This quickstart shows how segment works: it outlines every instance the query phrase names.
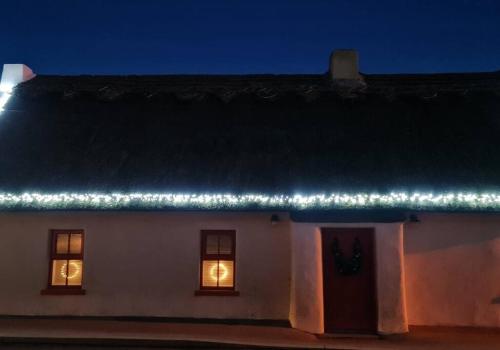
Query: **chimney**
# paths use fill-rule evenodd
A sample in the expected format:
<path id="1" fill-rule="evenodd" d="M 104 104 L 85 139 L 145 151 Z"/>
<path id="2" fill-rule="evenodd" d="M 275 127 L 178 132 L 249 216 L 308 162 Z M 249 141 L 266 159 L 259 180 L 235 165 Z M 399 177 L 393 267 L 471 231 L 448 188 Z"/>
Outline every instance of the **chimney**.
<path id="1" fill-rule="evenodd" d="M 330 71 L 329 71 L 331 78 L 335 81 L 346 81 L 363 80 L 359 73 L 358 62 L 358 54 L 356 50 L 348 49 L 342 49 L 333 51 L 330 57 Z"/>
<path id="2" fill-rule="evenodd" d="M 4 64 L 0 84 L 0 91 L 9 91 L 18 84 L 25 81 L 32 79 L 35 75 L 29 67 L 23 64 Z"/>
<path id="3" fill-rule="evenodd" d="M 4 64 L 0 82 L 0 112 L 4 111 L 4 107 L 7 103 L 11 96 L 13 88 L 20 83 L 31 79 L 35 77 L 35 75 L 29 67 L 23 64 Z"/>

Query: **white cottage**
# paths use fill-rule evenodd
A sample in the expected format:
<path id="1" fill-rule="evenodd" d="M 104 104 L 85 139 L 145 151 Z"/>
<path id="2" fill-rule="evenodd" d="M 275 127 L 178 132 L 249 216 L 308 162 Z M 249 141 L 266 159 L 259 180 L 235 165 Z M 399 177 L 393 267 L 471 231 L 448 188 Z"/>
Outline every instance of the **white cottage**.
<path id="1" fill-rule="evenodd" d="M 393 75 L 359 74 L 356 52 L 345 50 L 333 53 L 327 75 L 160 76 L 36 76 L 25 65 L 4 65 L 0 91 L 0 315 L 41 316 L 150 317 L 242 323 L 283 324 L 317 334 L 343 332 L 392 334 L 408 332 L 408 325 L 437 325 L 500 327 L 500 141 L 500 73 Z"/>

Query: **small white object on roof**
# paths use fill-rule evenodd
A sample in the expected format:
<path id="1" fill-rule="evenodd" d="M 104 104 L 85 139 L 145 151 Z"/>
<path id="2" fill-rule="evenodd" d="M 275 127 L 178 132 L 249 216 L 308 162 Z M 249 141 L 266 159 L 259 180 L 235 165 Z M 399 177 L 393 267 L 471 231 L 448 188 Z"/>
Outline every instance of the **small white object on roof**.
<path id="1" fill-rule="evenodd" d="M 0 83 L 0 113 L 4 110 L 3 106 L 4 107 L 8 101 L 12 94 L 13 88 L 20 83 L 24 82 L 31 79 L 35 77 L 35 75 L 31 69 L 27 66 L 23 64 L 4 64 L 1 78 Z"/>

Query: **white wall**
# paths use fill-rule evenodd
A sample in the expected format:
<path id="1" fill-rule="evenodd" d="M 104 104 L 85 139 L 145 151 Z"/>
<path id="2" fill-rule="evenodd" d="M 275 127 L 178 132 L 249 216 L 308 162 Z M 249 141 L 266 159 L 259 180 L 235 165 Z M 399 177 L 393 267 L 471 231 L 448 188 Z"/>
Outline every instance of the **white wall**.
<path id="1" fill-rule="evenodd" d="M 152 316 L 214 318 L 288 319 L 289 306 L 290 250 L 289 230 L 286 214 L 279 214 L 284 221 L 274 226 L 270 223 L 270 213 L 136 212 L 50 212 L 28 213 L 0 213 L 0 315 L 79 315 Z M 235 229 L 237 233 L 236 264 L 236 289 L 242 294 L 237 297 L 194 296 L 194 292 L 199 286 L 200 229 Z M 88 294 L 82 296 L 41 296 L 40 291 L 46 287 L 49 262 L 49 229 L 85 229 L 85 247 L 83 284 Z"/>
<path id="2" fill-rule="evenodd" d="M 376 224 L 375 229 L 377 290 L 378 298 L 378 330 L 380 334 L 395 334 L 408 332 L 408 324 L 406 307 L 405 286 L 404 254 L 403 245 L 403 224 L 398 223 L 396 224 Z"/>
<path id="3" fill-rule="evenodd" d="M 405 257 L 407 304 L 409 323 L 413 325 L 442 325 L 467 326 L 500 327 L 500 215 L 496 214 L 418 214 L 420 222 L 405 224 Z"/>
<path id="4" fill-rule="evenodd" d="M 322 253 L 321 236 L 319 227 L 313 224 L 305 223 L 291 223 L 291 239 L 292 261 L 291 272 L 290 321 L 293 327 L 306 331 L 319 334 L 324 332 L 323 286 L 322 263 Z"/>
<path id="5" fill-rule="evenodd" d="M 370 223 L 354 224 L 324 223 L 291 223 L 292 262 L 292 275 L 290 321 L 294 327 L 313 333 L 324 333 L 322 264 L 321 227 L 375 227 L 376 265 L 378 310 L 378 332 L 382 334 L 403 333 L 408 331 L 407 325 L 404 294 L 404 275 L 403 236 L 402 223 L 390 224 Z"/>
<path id="6" fill-rule="evenodd" d="M 420 223 L 405 223 L 404 242 L 404 258 L 401 250 L 403 235 L 401 224 L 351 224 L 289 223 L 287 214 L 280 213 L 282 221 L 274 226 L 270 224 L 270 213 L 156 212 L 76 212 L 0 213 L 0 314 L 21 315 L 71 315 L 150 316 L 228 318 L 289 319 L 297 328 L 316 333 L 323 333 L 323 307 L 320 227 L 376 227 L 377 274 L 379 333 L 398 333 L 406 331 L 406 313 L 410 325 L 448 325 L 500 327 L 500 215 L 458 214 L 419 214 Z M 237 289 L 242 294 L 238 297 L 194 297 L 194 291 L 198 288 L 199 260 L 199 233 L 201 229 L 237 229 Z M 42 296 L 39 292 L 47 286 L 49 246 L 49 229 L 83 228 L 86 234 L 84 276 L 84 286 L 87 296 Z M 405 287 L 407 312 L 404 306 Z"/>

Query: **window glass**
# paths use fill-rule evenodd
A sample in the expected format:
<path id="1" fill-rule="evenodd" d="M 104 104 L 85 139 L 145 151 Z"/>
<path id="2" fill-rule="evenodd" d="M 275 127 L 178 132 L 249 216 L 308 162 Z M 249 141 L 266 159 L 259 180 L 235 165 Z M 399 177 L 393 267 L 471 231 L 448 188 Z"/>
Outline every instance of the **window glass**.
<path id="1" fill-rule="evenodd" d="M 219 238 L 219 254 L 232 254 L 232 237 L 228 235 L 220 235 Z"/>
<path id="2" fill-rule="evenodd" d="M 81 252 L 82 239 L 82 235 L 80 234 L 71 234 L 70 241 L 70 254 L 80 254 Z"/>
<path id="3" fill-rule="evenodd" d="M 203 263 L 203 271 L 202 286 L 207 287 L 217 287 L 217 265 L 218 261 L 216 260 L 204 260 Z"/>
<path id="4" fill-rule="evenodd" d="M 52 286 L 62 286 L 66 285 L 66 279 L 67 281 L 67 285 L 81 285 L 82 267 L 82 260 L 53 260 L 52 267 Z"/>
<path id="5" fill-rule="evenodd" d="M 68 246 L 69 234 L 58 233 L 56 237 L 56 253 L 59 254 L 67 254 L 68 252 Z"/>
<path id="6" fill-rule="evenodd" d="M 68 285 L 74 286 L 75 285 L 81 285 L 82 275 L 82 261 L 80 260 L 69 260 L 68 265 L 68 270 L 67 275 Z"/>
<path id="7" fill-rule="evenodd" d="M 53 260 L 52 263 L 52 280 L 51 284 L 54 286 L 62 286 L 66 285 L 66 276 L 67 260 Z"/>
<path id="8" fill-rule="evenodd" d="M 203 260 L 203 272 L 202 287 L 233 287 L 234 273 L 234 261 L 216 260 Z"/>
<path id="9" fill-rule="evenodd" d="M 218 283 L 219 287 L 233 287 L 234 283 L 233 284 L 234 274 L 234 262 L 232 261 L 228 261 L 220 260 L 219 263 L 218 279 Z"/>
<path id="10" fill-rule="evenodd" d="M 210 234 L 206 236 L 206 254 L 211 254 L 209 255 L 218 254 L 218 240 L 219 236 L 215 234 Z"/>

